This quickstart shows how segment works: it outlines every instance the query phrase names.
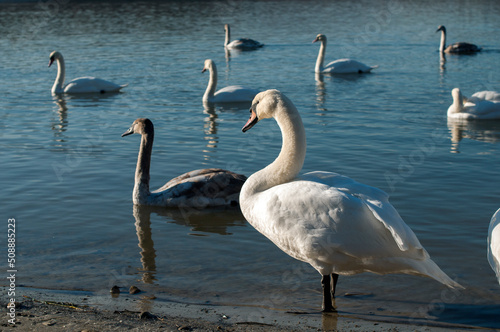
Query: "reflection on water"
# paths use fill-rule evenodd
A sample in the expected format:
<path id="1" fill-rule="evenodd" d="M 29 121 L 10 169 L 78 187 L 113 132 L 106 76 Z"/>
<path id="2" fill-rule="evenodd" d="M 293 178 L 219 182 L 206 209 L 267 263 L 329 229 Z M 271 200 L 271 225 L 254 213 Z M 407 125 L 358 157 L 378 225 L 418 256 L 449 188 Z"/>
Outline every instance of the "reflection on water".
<path id="1" fill-rule="evenodd" d="M 68 109 L 66 105 L 66 101 L 63 96 L 53 96 L 55 106 L 53 110 L 57 115 L 58 119 L 52 123 L 51 128 L 54 132 L 54 140 L 57 148 L 59 142 L 60 143 L 65 141 L 64 133 L 67 129 L 68 121 L 67 117 L 68 115 L 67 113 Z"/>
<path id="2" fill-rule="evenodd" d="M 465 138 L 488 143 L 496 143 L 500 142 L 500 121 L 491 120 L 471 121 L 469 120 L 448 118 L 447 123 L 449 131 L 451 135 L 450 139 L 451 141 L 451 153 L 460 153 L 460 141 Z"/>
<path id="3" fill-rule="evenodd" d="M 205 135 L 204 138 L 207 142 L 206 143 L 206 149 L 203 149 L 204 157 L 206 161 L 210 160 L 210 156 L 209 153 L 213 153 L 217 146 L 218 141 L 217 130 L 218 125 L 217 120 L 218 116 L 215 109 L 215 104 L 204 101 L 203 103 L 204 109 L 203 113 L 208 115 L 204 120 L 204 124 L 203 126 Z"/>
<path id="4" fill-rule="evenodd" d="M 147 284 L 152 284 L 156 280 L 155 276 L 156 270 L 156 261 L 155 263 L 156 254 L 152 237 L 152 232 L 150 218 L 151 212 L 149 208 L 144 206 L 134 205 L 133 210 L 133 214 L 136 221 L 135 223 L 138 241 L 138 245 L 141 250 L 140 255 L 141 255 L 142 271 L 143 274 L 142 281 Z"/>

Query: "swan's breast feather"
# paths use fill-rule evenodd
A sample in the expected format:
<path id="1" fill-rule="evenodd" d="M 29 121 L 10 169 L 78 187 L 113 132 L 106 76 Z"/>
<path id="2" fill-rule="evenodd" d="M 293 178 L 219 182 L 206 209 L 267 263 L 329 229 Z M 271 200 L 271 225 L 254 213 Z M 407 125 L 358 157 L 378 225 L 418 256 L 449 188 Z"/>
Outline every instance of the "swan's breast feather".
<path id="1" fill-rule="evenodd" d="M 498 209 L 492 218 L 490 224 L 488 234 L 488 260 L 497 277 L 500 283 L 500 209 Z"/>

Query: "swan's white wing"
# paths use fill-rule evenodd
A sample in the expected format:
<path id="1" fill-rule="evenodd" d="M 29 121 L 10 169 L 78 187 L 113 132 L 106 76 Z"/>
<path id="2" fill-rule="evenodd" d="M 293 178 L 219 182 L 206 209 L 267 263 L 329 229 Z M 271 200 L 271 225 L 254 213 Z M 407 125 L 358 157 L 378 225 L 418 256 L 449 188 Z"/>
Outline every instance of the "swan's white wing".
<path id="1" fill-rule="evenodd" d="M 353 196 L 358 197 L 363 201 L 373 214 L 391 233 L 394 239 L 401 250 L 408 250 L 408 245 L 418 248 L 422 248 L 421 244 L 413 232 L 402 219 L 397 211 L 388 201 L 389 197 L 385 192 L 377 188 L 362 184 L 348 177 L 340 175 L 336 173 L 328 172 L 317 172 L 305 173 L 300 179 L 322 183 Z"/>
<path id="2" fill-rule="evenodd" d="M 482 91 L 474 93 L 470 98 L 466 100 L 472 103 L 476 103 L 483 100 L 496 101 L 500 101 L 500 93 L 495 91 Z"/>
<path id="3" fill-rule="evenodd" d="M 491 101 L 487 100 L 483 100 L 473 104 L 468 102 L 464 105 L 465 109 L 464 113 L 465 112 L 472 114 L 472 118 L 479 119 L 500 119 L 500 102 Z"/>
<path id="4" fill-rule="evenodd" d="M 491 219 L 488 232 L 488 252 L 487 256 L 491 267 L 496 274 L 499 284 L 500 282 L 500 209 L 498 209 Z"/>
<path id="5" fill-rule="evenodd" d="M 251 102 L 254 98 L 260 91 L 255 89 L 247 88 L 243 86 L 233 85 L 234 86 L 229 86 L 221 89 L 217 91 L 214 95 L 214 102 L 242 102 L 247 101 Z"/>
<path id="6" fill-rule="evenodd" d="M 71 81 L 65 86 L 64 91 L 66 93 L 97 93 L 112 92 L 116 92 L 126 86 L 120 85 L 101 79 L 93 77 L 81 77 Z"/>
<path id="7" fill-rule="evenodd" d="M 341 59 L 330 62 L 326 65 L 323 70 L 324 73 L 336 73 L 340 74 L 369 72 L 376 67 L 371 67 L 364 64 L 358 61 L 349 59 Z"/>

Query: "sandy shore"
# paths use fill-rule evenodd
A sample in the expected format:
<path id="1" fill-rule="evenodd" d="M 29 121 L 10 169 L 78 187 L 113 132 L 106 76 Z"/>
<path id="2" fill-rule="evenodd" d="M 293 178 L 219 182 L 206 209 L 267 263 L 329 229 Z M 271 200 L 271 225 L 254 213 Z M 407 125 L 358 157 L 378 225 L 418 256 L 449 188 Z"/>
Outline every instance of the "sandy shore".
<path id="1" fill-rule="evenodd" d="M 68 292 L 27 288 L 23 288 L 16 291 L 15 325 L 9 323 L 7 289 L 2 289 L 2 306 L 3 318 L 0 324 L 0 331 L 8 330 L 23 331 L 223 331 L 434 331 L 470 331 L 468 327 L 454 326 L 435 326 L 406 324 L 402 322 L 382 322 L 339 314 L 303 313 L 288 313 L 259 307 L 256 316 L 255 307 L 207 305 L 167 302 L 157 303 L 152 299 L 140 294 L 133 295 L 126 293 L 112 299 L 110 294 L 97 295 L 87 292 Z"/>

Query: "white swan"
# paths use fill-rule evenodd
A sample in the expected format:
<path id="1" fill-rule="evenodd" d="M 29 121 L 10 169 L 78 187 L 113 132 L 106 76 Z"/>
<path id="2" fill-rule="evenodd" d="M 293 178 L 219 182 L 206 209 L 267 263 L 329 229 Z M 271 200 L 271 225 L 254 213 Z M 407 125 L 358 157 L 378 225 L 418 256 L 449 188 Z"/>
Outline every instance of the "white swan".
<path id="1" fill-rule="evenodd" d="M 476 53 L 481 51 L 481 48 L 473 44 L 468 43 L 464 42 L 459 42 L 446 46 L 446 28 L 441 24 L 436 31 L 437 32 L 441 31 L 441 36 L 440 47 L 439 49 L 441 53 L 467 54 L 471 54 Z"/>
<path id="2" fill-rule="evenodd" d="M 488 232 L 488 260 L 492 268 L 496 274 L 499 284 L 500 282 L 500 209 L 498 209 L 491 219 Z"/>
<path id="3" fill-rule="evenodd" d="M 358 61 L 353 60 L 349 59 L 340 59 L 329 63 L 325 66 L 323 66 L 324 62 L 324 57 L 326 49 L 327 40 L 326 36 L 322 34 L 318 34 L 313 41 L 313 43 L 320 41 L 321 43 L 318 56 L 316 63 L 315 69 L 315 73 L 345 74 L 356 73 L 369 73 L 373 69 L 377 68 L 379 66 L 368 66 Z"/>
<path id="4" fill-rule="evenodd" d="M 462 287 L 446 275 L 431 259 L 413 232 L 404 222 L 389 201 L 386 193 L 376 188 L 359 183 L 345 176 L 329 172 L 311 172 L 298 177 L 306 155 L 306 139 L 304 127 L 298 111 L 290 100 L 277 90 L 268 90 L 258 94 L 252 104 L 250 118 L 242 130 L 247 131 L 260 120 L 273 117 L 277 121 L 282 133 L 282 146 L 280 154 L 270 165 L 250 176 L 241 189 L 240 198 L 240 207 L 247 221 L 288 255 L 310 264 L 322 275 L 323 293 L 323 311 L 334 311 L 332 303 L 338 274 L 351 275 L 364 272 L 371 272 L 379 274 L 402 273 L 431 277 L 450 287 L 458 288 Z M 330 286 L 330 274 L 335 281 Z"/>
<path id="5" fill-rule="evenodd" d="M 56 60 L 58 67 L 58 71 L 56 79 L 51 90 L 52 94 L 56 94 L 65 93 L 69 94 L 80 93 L 96 93 L 117 92 L 128 85 L 119 85 L 102 79 L 91 77 L 83 77 L 72 80 L 64 87 L 65 73 L 65 64 L 64 59 L 61 53 L 57 51 L 53 51 L 50 55 L 49 64 L 48 63 L 49 68 Z"/>
<path id="6" fill-rule="evenodd" d="M 183 174 L 169 181 L 163 186 L 155 191 L 150 192 L 149 185 L 151 156 L 154 137 L 154 127 L 152 122 L 148 119 L 141 118 L 134 121 L 130 128 L 121 137 L 136 133 L 142 135 L 135 176 L 135 183 L 133 193 L 133 203 L 139 205 L 145 205 L 171 207 L 186 207 L 201 208 L 219 206 L 237 206 L 241 187 L 246 179 L 244 175 L 237 174 L 226 170 L 213 168 L 196 170 Z"/>
<path id="7" fill-rule="evenodd" d="M 242 38 L 234 40 L 230 42 L 230 28 L 229 24 L 225 24 L 225 40 L 224 44 L 225 48 L 229 49 L 246 50 L 254 50 L 260 48 L 264 46 L 265 45 L 261 43 L 252 39 L 246 38 Z"/>
<path id="8" fill-rule="evenodd" d="M 210 74 L 209 82 L 206 90 L 203 96 L 203 101 L 206 102 L 220 103 L 229 102 L 251 102 L 256 94 L 260 92 L 259 90 L 248 88 L 242 86 L 236 85 L 226 87 L 221 89 L 216 92 L 217 82 L 217 68 L 215 64 L 211 59 L 207 59 L 204 63 L 204 67 L 202 73 L 208 70 Z"/>
<path id="9" fill-rule="evenodd" d="M 475 98 L 465 99 L 462 94 L 459 88 L 454 88 L 451 93 L 453 98 L 453 103 L 449 107 L 447 113 L 448 118 L 468 120 L 485 120 L 500 119 L 500 100 L 493 100 L 481 99 L 487 96 L 494 97 L 494 94 L 478 94 Z"/>

